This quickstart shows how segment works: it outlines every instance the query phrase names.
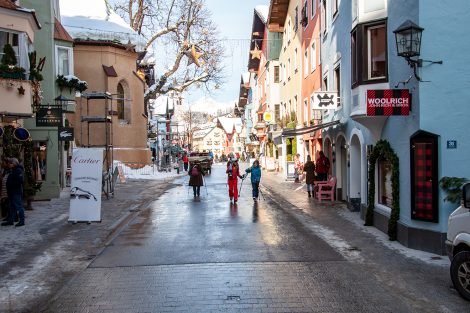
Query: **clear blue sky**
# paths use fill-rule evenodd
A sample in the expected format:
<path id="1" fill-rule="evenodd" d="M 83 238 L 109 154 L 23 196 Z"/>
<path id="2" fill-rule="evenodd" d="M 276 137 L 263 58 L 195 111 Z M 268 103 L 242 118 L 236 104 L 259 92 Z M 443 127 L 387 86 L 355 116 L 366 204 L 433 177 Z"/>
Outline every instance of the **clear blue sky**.
<path id="1" fill-rule="evenodd" d="M 228 39 L 223 43 L 226 49 L 225 68 L 226 83 L 218 90 L 214 90 L 212 94 L 204 94 L 201 90 L 193 89 L 187 94 L 188 101 L 194 101 L 205 96 L 210 97 L 219 102 L 227 102 L 235 100 L 238 96 L 241 73 L 247 71 L 247 65 L 249 54 L 249 40 L 251 35 L 254 7 L 261 4 L 269 5 L 270 0 L 258 0 L 260 1 L 246 0 L 231 1 L 223 0 L 206 0 L 207 5 L 212 14 L 214 23 L 218 26 L 222 39 Z"/>

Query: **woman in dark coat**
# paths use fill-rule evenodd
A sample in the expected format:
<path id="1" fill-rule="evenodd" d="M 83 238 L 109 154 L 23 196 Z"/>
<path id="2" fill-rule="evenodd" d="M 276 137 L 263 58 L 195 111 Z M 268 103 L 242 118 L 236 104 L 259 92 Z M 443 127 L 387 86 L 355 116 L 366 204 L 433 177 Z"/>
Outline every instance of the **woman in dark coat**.
<path id="1" fill-rule="evenodd" d="M 203 186 L 203 177 L 204 173 L 201 166 L 199 162 L 194 162 L 191 166 L 188 172 L 189 176 L 190 174 L 189 186 L 192 186 L 193 188 L 194 197 L 199 197 L 200 195 L 200 187 Z"/>
<path id="2" fill-rule="evenodd" d="M 306 180 L 308 195 L 308 197 L 311 197 L 314 190 L 315 169 L 315 165 L 311 159 L 310 155 L 308 155 L 307 158 L 307 162 L 305 163 L 303 171 L 306 172 Z"/>

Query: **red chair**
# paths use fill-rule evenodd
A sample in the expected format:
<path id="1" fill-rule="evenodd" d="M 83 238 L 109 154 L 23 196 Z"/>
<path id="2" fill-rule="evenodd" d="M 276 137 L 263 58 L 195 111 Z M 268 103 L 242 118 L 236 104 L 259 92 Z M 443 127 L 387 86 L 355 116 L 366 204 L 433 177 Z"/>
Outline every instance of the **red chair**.
<path id="1" fill-rule="evenodd" d="M 337 180 L 336 177 L 329 177 L 331 178 L 327 181 L 316 182 L 315 185 L 315 198 L 320 201 L 325 200 L 334 201 L 335 197 L 336 185 Z"/>

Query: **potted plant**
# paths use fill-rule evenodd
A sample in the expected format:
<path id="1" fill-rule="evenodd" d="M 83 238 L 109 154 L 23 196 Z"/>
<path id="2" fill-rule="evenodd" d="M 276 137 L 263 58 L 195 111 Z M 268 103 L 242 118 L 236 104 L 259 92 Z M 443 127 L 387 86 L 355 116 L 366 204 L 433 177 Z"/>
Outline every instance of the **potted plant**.
<path id="1" fill-rule="evenodd" d="M 81 92 L 85 91 L 88 87 L 87 82 L 79 79 L 75 76 L 71 75 L 63 76 L 65 75 L 58 75 L 56 79 L 56 82 L 61 92 L 64 88 L 68 88 L 70 92 L 75 91 Z"/>
<path id="2" fill-rule="evenodd" d="M 459 202 L 461 198 L 462 187 L 464 183 L 468 182 L 468 179 L 464 178 L 454 177 L 449 177 L 445 176 L 440 179 L 439 184 L 440 182 L 440 186 L 447 194 L 443 201 L 447 201 L 453 203 L 459 203 Z"/>

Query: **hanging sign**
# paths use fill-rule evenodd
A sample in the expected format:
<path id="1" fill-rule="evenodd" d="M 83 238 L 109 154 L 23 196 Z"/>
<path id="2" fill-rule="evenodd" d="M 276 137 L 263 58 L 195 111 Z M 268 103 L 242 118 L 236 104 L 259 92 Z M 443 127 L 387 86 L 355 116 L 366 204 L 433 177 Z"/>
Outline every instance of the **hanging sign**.
<path id="1" fill-rule="evenodd" d="M 273 120 L 273 116 L 272 112 L 268 111 L 267 111 L 263 113 L 263 120 L 267 123 L 271 123 Z"/>
<path id="2" fill-rule="evenodd" d="M 405 116 L 409 115 L 411 100 L 410 94 L 408 89 L 390 89 L 386 90 L 367 90 L 366 105 L 367 103 L 367 116 L 390 116 L 394 115 Z"/>
<path id="3" fill-rule="evenodd" d="M 103 149 L 89 148 L 78 148 L 73 150 L 72 159 L 72 175 L 70 195 L 70 200 L 69 221 L 74 222 L 97 222 L 101 221 L 101 194 L 103 163 Z"/>
<path id="4" fill-rule="evenodd" d="M 50 107 L 47 107 L 43 108 L 39 108 L 36 113 L 36 126 L 55 127 L 62 126 L 62 118 L 63 112 L 61 107 L 56 107 L 52 108 Z"/>
<path id="5" fill-rule="evenodd" d="M 336 92 L 330 92 L 322 91 L 320 92 L 314 92 L 312 99 L 313 100 L 312 105 L 312 109 L 320 110 L 331 109 L 337 109 L 338 105 L 338 93 Z"/>
<path id="6" fill-rule="evenodd" d="M 73 141 L 74 139 L 74 129 L 70 127 L 59 127 L 58 130 L 58 140 L 61 141 Z"/>

